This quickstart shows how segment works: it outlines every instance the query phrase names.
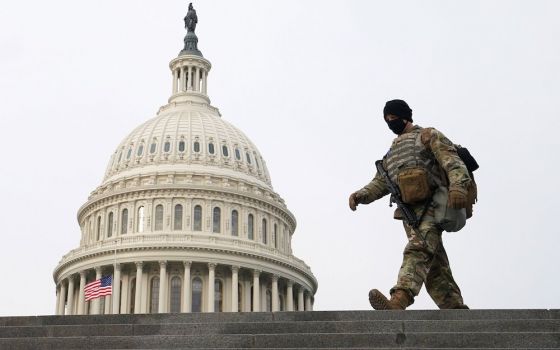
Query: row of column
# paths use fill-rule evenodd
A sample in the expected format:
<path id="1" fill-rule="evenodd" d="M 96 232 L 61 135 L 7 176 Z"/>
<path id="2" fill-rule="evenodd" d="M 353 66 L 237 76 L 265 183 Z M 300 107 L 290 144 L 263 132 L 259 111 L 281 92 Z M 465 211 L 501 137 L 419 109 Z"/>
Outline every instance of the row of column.
<path id="1" fill-rule="evenodd" d="M 190 91 L 201 92 L 199 93 L 207 94 L 207 80 L 208 72 L 204 69 L 200 67 L 194 66 L 183 66 L 174 70 L 173 71 L 173 95 L 179 92 Z"/>
<path id="2" fill-rule="evenodd" d="M 60 283 L 57 293 L 56 315 L 85 314 L 85 299 L 86 271 L 80 271 L 79 276 L 79 286 L 77 310 L 73 309 L 75 304 L 74 300 L 75 280 L 71 275 L 67 280 Z M 291 280 L 286 280 L 285 287 L 286 302 L 285 311 L 310 311 L 313 307 L 313 302 L 310 293 L 305 293 L 303 286 L 295 286 Z M 121 264 L 114 264 L 113 276 L 112 308 L 105 307 L 105 311 L 114 314 L 122 313 L 127 310 L 126 305 L 120 310 L 121 289 Z M 159 261 L 159 288 L 158 313 L 168 313 L 167 306 L 168 284 L 167 261 Z M 184 268 L 181 307 L 182 312 L 191 312 L 191 304 L 190 299 L 192 294 L 191 281 L 191 270 L 192 262 L 184 261 Z M 215 280 L 217 263 L 208 263 L 208 272 L 207 304 L 206 312 L 215 312 Z M 134 313 L 142 313 L 142 304 L 143 262 L 135 262 L 136 272 L 134 303 Z M 238 312 L 239 284 L 239 266 L 231 266 L 231 289 L 230 312 Z M 253 297 L 251 301 L 253 312 L 261 311 L 260 280 L 261 270 L 252 270 L 253 287 Z M 279 276 L 272 274 L 271 283 L 271 308 L 273 312 L 280 311 L 279 294 Z M 90 305 L 92 314 L 100 314 L 100 298 L 92 300 Z M 102 267 L 95 267 L 95 280 L 102 278 Z M 297 310 L 294 310 L 293 288 L 297 288 Z"/>

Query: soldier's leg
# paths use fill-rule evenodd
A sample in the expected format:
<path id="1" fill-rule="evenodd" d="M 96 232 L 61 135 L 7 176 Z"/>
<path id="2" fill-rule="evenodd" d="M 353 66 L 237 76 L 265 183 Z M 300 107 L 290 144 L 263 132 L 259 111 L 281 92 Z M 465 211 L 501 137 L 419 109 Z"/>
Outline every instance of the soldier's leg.
<path id="1" fill-rule="evenodd" d="M 437 247 L 437 249 L 426 280 L 426 288 L 430 296 L 440 309 L 468 308 L 464 305 L 460 289 L 459 288 L 453 277 L 446 252 L 442 243 Z"/>
<path id="2" fill-rule="evenodd" d="M 397 290 L 403 290 L 407 291 L 413 302 L 413 297 L 418 295 L 423 284 L 426 280 L 437 248 L 441 242 L 441 230 L 433 222 L 432 217 L 426 217 L 417 229 L 413 229 L 405 223 L 404 227 L 408 238 L 408 242 L 403 253 L 403 261 L 398 276 L 397 284 L 391 290 L 391 295 Z"/>

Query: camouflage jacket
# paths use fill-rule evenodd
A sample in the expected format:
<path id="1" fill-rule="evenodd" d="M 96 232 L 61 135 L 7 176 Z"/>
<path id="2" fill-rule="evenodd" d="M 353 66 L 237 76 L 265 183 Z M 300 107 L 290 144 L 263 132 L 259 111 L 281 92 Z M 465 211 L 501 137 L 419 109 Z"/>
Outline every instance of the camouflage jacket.
<path id="1" fill-rule="evenodd" d="M 435 159 L 443 170 L 447 178 L 443 182 L 449 183 L 449 187 L 460 187 L 466 190 L 471 182 L 468 172 L 463 162 L 458 155 L 455 147 L 452 142 L 439 131 L 434 128 L 427 128 L 423 129 L 419 126 L 414 126 L 411 131 L 422 130 L 421 136 L 421 140 L 425 147 L 433 154 Z M 377 172 L 374 178 L 366 185 L 358 191 L 359 202 L 363 204 L 367 204 L 381 198 L 389 193 L 384 178 Z M 386 158 L 384 158 L 384 166 L 387 170 Z M 398 137 L 393 142 L 391 148 L 392 149 Z"/>

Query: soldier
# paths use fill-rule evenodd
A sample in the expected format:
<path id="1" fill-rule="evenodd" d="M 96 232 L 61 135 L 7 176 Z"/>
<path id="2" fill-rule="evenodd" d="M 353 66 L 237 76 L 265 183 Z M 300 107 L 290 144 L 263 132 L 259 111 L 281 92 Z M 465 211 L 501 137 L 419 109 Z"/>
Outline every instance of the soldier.
<path id="1" fill-rule="evenodd" d="M 459 158 L 455 146 L 438 130 L 413 125 L 412 111 L 404 100 L 392 100 L 387 102 L 383 110 L 384 118 L 390 130 L 398 135 L 393 141 L 390 149 L 383 159 L 383 166 L 393 183 L 400 188 L 402 199 L 421 221 L 416 229 L 403 220 L 404 227 L 408 240 L 403 255 L 403 260 L 398 276 L 397 284 L 390 290 L 390 301 L 378 289 L 372 289 L 369 293 L 369 302 L 375 310 L 404 309 L 413 303 L 424 282 L 429 294 L 440 309 L 469 309 L 463 302 L 460 290 L 452 275 L 447 256 L 442 241 L 442 228 L 435 219 L 436 204 L 433 199 L 435 189 L 442 188 L 447 191 L 447 206 L 454 209 L 465 208 L 469 205 L 468 191 L 471 179 L 463 161 Z M 378 171 L 372 181 L 361 189 L 351 194 L 349 200 L 350 210 L 355 211 L 358 204 L 368 204 L 389 194 L 387 183 Z M 402 219 L 398 208 L 394 218 Z"/>

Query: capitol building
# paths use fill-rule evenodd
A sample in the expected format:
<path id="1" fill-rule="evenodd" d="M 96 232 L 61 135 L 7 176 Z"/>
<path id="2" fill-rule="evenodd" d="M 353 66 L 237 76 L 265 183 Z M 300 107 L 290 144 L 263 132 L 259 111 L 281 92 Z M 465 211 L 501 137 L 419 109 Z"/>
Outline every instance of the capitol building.
<path id="1" fill-rule="evenodd" d="M 196 13 L 191 6 L 185 20 L 188 31 L 184 48 L 170 63 L 172 92 L 167 104 L 160 108 L 155 117 L 136 127 L 120 143 L 111 155 L 103 180 L 79 209 L 77 215 L 81 236 L 80 245 L 63 256 L 54 271 L 57 315 L 202 312 L 312 311 L 317 282 L 308 265 L 293 255 L 291 245 L 297 222 L 279 194 L 274 191 L 266 162 L 257 148 L 243 132 L 223 119 L 218 109 L 211 105 L 208 90 L 210 63 L 198 49 L 198 39 L 195 33 Z M 85 285 L 106 275 L 113 275 L 112 295 L 85 302 Z"/>

